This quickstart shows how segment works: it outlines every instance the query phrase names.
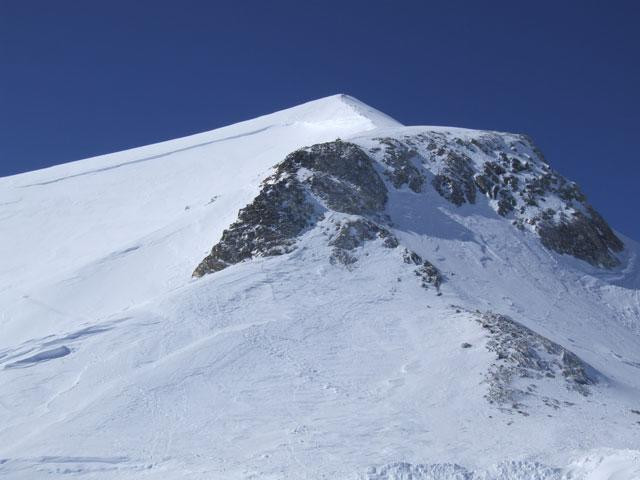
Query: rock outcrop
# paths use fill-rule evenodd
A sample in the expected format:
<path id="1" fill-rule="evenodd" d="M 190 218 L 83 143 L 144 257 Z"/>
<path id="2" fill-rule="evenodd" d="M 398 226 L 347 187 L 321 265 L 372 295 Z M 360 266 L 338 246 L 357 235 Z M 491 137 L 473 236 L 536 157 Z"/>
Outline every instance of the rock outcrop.
<path id="1" fill-rule="evenodd" d="M 387 187 L 376 169 L 374 160 L 355 144 L 337 141 L 316 145 L 293 152 L 275 167 L 275 173 L 263 182 L 259 195 L 238 213 L 238 219 L 224 231 L 220 240 L 194 271 L 193 276 L 200 277 L 254 257 L 281 255 L 292 251 L 301 235 L 318 224 L 328 214 L 336 212 L 343 215 L 329 222 L 335 230 L 330 233 L 327 245 L 331 248 L 330 263 L 350 267 L 358 261 L 357 249 L 366 243 L 379 240 L 382 247 L 393 249 L 399 246 L 399 241 L 389 229 L 388 220 L 384 213 L 388 197 Z M 406 184 L 416 192 L 420 192 L 425 178 L 410 161 L 416 153 L 396 142 L 384 140 L 386 173 L 391 184 L 399 188 Z M 405 249 L 402 257 L 405 263 L 413 265 L 423 287 L 434 286 L 438 291 L 443 280 L 439 271 L 432 263 Z"/>
<path id="2" fill-rule="evenodd" d="M 283 177 L 265 183 L 260 193 L 251 204 L 240 210 L 237 221 L 224 231 L 221 239 L 213 248 L 211 252 L 198 266 L 193 275 L 197 277 L 224 269 L 228 266 L 256 256 L 268 256 L 279 255 L 290 251 L 298 235 L 307 227 L 311 225 L 318 214 L 313 204 L 307 197 L 305 190 L 296 177 Z"/>
<path id="3" fill-rule="evenodd" d="M 415 150 L 395 139 L 386 137 L 376 139 L 380 144 L 384 151 L 383 162 L 388 168 L 385 173 L 395 188 L 401 188 L 406 184 L 414 193 L 421 193 L 425 180 L 425 176 L 420 170 L 411 160 L 419 155 Z"/>
<path id="4" fill-rule="evenodd" d="M 383 211 L 387 200 L 387 188 L 374 168 L 372 159 L 354 144 L 337 140 L 296 151 L 287 156 L 275 169 L 275 173 L 264 182 L 260 192 L 253 202 L 239 212 L 238 219 L 224 232 L 220 241 L 194 271 L 196 277 L 223 269 L 228 266 L 256 256 L 272 256 L 291 252 L 298 237 L 308 228 L 312 227 L 328 210 L 355 215 L 375 216 Z M 370 220 L 362 219 L 340 226 L 341 230 L 333 240 L 334 252 L 332 259 L 346 264 L 354 262 L 347 252 L 359 241 L 384 234 L 390 242 L 393 235 Z"/>
<path id="5" fill-rule="evenodd" d="M 598 267 L 611 268 L 619 264 L 616 254 L 625 247 L 602 217 L 591 207 L 577 185 L 565 179 L 546 164 L 542 155 L 529 138 L 523 135 L 466 131 L 462 133 L 429 130 L 413 135 L 373 138 L 367 154 L 359 145 L 339 140 L 315 145 L 292 152 L 275 169 L 275 173 L 264 182 L 258 197 L 238 213 L 238 219 L 224 231 L 221 239 L 193 273 L 200 276 L 257 256 L 280 255 L 291 251 L 300 236 L 328 212 L 338 212 L 361 217 L 339 226 L 340 232 L 333 239 L 331 261 L 347 265 L 355 261 L 349 246 L 378 237 L 391 241 L 391 219 L 385 214 L 390 189 L 408 188 L 416 194 L 424 193 L 425 186 L 431 184 L 437 193 L 457 207 L 478 202 L 478 191 L 499 215 L 508 218 L 515 227 L 536 233 L 545 247 L 558 253 L 571 255 Z M 419 275 L 425 284 L 439 285 L 442 279 L 435 267 L 423 264 Z"/>
<path id="6" fill-rule="evenodd" d="M 613 232 L 606 222 L 592 207 L 588 206 L 585 213 L 578 211 L 574 212 L 572 218 L 563 215 L 559 221 L 552 219 L 542 219 L 538 224 L 538 230 L 542 243 L 548 248 L 563 254 L 569 254 L 586 261 L 594 265 L 609 268 L 617 266 L 620 262 L 611 252 L 619 252 L 624 248 L 624 244 Z"/>
<path id="7" fill-rule="evenodd" d="M 490 312 L 481 313 L 477 312 L 472 316 L 488 333 L 487 349 L 496 355 L 496 359 L 485 379 L 488 385 L 487 400 L 503 408 L 524 412 L 523 402 L 526 398 L 537 395 L 535 382 L 543 378 L 562 379 L 567 388 L 584 396 L 590 395 L 590 387 L 598 383 L 602 376 L 596 370 L 567 349 L 506 316 Z M 556 400 L 546 397 L 541 400 L 549 406 L 556 407 L 561 404 Z M 522 389 L 524 381 L 517 385 L 515 380 L 524 380 L 528 385 Z"/>
<path id="8" fill-rule="evenodd" d="M 398 239 L 386 229 L 371 221 L 360 218 L 339 223 L 336 227 L 336 232 L 329 242 L 333 249 L 330 259 L 332 263 L 340 263 L 344 265 L 349 265 L 355 263 L 358 259 L 352 254 L 355 249 L 363 246 L 366 241 L 372 241 L 379 238 L 385 248 L 396 248 L 398 245 Z"/>
<path id="9" fill-rule="evenodd" d="M 285 160 L 276 167 L 276 178 L 280 179 L 294 176 L 329 209 L 339 212 L 365 215 L 383 211 L 387 200 L 387 190 L 382 180 L 375 170 L 372 159 L 359 147 L 351 143 L 336 140 L 336 141 L 316 145 L 296 151 L 287 156 Z"/>
<path id="10" fill-rule="evenodd" d="M 428 288 L 429 285 L 433 285 L 438 291 L 443 281 L 443 278 L 440 272 L 432 263 L 427 260 L 423 260 L 423 258 L 415 252 L 406 249 L 403 253 L 403 259 L 406 264 L 412 264 L 418 266 L 415 270 L 416 276 L 420 277 L 423 288 Z"/>
<path id="11" fill-rule="evenodd" d="M 421 185 L 419 179 L 430 177 L 433 188 L 444 198 L 458 207 L 477 202 L 478 192 L 485 196 L 496 213 L 509 219 L 519 229 L 528 229 L 538 235 L 545 247 L 561 254 L 568 254 L 598 267 L 611 268 L 619 264 L 616 254 L 625 247 L 604 220 L 587 201 L 586 197 L 575 183 L 567 180 L 549 167 L 541 153 L 528 136 L 503 133 L 464 131 L 460 133 L 453 131 L 427 131 L 413 135 L 406 135 L 399 139 L 385 138 L 377 139 L 382 148 L 373 148 L 372 152 L 386 168 L 393 185 L 398 187 L 413 180 L 415 186 Z M 407 156 L 415 160 L 406 167 Z"/>

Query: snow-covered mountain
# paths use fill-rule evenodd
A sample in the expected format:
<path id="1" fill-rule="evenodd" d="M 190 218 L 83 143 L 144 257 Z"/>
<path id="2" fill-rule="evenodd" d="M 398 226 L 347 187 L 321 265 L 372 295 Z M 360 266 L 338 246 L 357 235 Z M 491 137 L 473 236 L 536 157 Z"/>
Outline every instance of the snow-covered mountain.
<path id="1" fill-rule="evenodd" d="M 210 132 L 0 179 L 0 474 L 8 478 L 191 479 L 297 478 L 366 479 L 640 479 L 640 245 L 612 230 L 575 185 L 550 168 L 531 139 L 523 135 L 442 127 L 408 127 L 350 97 L 336 95 Z"/>

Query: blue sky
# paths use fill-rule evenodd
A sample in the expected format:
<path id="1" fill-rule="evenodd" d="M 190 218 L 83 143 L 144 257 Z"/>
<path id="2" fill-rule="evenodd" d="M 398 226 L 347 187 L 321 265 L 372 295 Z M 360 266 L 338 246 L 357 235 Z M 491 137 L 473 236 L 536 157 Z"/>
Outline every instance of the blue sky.
<path id="1" fill-rule="evenodd" d="M 543 1 L 530 2 L 420 1 L 261 1 L 59 1 L 0 0 L 0 176 L 16 173 L 212 129 L 334 93 L 348 93 L 408 124 L 449 125 L 530 133 L 553 167 L 580 183 L 592 203 L 620 231 L 640 240 L 637 137 L 640 124 L 640 55 L 639 2 Z"/>

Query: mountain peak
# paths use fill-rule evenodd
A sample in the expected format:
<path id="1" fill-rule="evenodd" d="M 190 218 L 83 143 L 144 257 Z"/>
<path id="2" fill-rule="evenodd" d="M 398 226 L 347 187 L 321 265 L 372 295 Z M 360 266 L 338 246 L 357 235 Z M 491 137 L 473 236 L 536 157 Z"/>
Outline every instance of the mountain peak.
<path id="1" fill-rule="evenodd" d="M 7 178 L 0 179 L 0 389 L 3 393 L 0 426 L 0 474 L 13 478 L 56 477 L 71 472 L 103 479 L 180 478 L 366 478 L 370 480 L 481 478 L 584 478 L 573 467 L 615 461 L 639 472 L 640 370 L 640 247 L 631 240 L 618 238 L 576 185 L 553 170 L 530 138 L 516 134 L 431 126 L 407 127 L 351 96 L 338 94 L 204 133 Z"/>
<path id="2" fill-rule="evenodd" d="M 344 126 L 357 127 L 364 131 L 376 128 L 401 127 L 401 123 L 384 113 L 349 95 L 340 93 L 310 101 L 287 109 L 272 113 L 265 117 L 278 117 L 285 118 L 290 122 L 300 122 L 320 126 Z"/>

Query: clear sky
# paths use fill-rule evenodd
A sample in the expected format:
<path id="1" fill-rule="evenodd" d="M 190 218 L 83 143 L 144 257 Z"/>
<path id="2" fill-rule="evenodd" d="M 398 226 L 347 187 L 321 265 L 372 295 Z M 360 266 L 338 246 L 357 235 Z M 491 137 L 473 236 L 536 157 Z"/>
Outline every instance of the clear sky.
<path id="1" fill-rule="evenodd" d="M 638 148 L 640 113 L 640 1 L 425 1 L 172 1 L 154 0 L 64 1 L 0 0 L 0 176 L 7 175 L 208 130 L 335 93 L 348 93 L 409 125 L 449 125 L 530 133 L 554 168 L 580 184 L 590 199 L 616 229 L 640 241 L 640 200 Z"/>

